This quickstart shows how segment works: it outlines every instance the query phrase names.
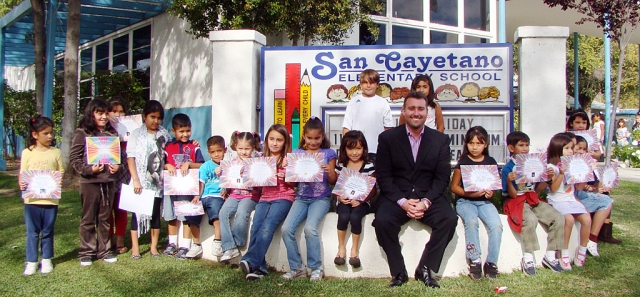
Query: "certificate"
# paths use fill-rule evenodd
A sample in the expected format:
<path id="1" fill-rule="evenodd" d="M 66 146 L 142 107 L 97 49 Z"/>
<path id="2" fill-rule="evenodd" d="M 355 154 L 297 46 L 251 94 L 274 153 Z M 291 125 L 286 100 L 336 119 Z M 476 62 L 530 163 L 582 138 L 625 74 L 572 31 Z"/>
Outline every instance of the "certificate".
<path id="1" fill-rule="evenodd" d="M 518 154 L 513 157 L 515 165 L 513 171 L 516 172 L 517 177 L 516 180 L 516 184 L 535 183 L 547 180 L 547 157 L 546 153 L 542 154 Z"/>
<path id="2" fill-rule="evenodd" d="M 612 164 L 599 168 L 594 172 L 596 175 L 605 192 L 609 191 L 613 188 L 619 185 L 617 166 L 617 164 L 613 163 Z"/>
<path id="3" fill-rule="evenodd" d="M 155 196 L 155 191 L 151 190 L 143 189 L 140 194 L 135 194 L 133 186 L 122 184 L 121 191 L 120 201 L 118 207 L 120 209 L 135 213 L 140 215 L 141 214 L 152 216 L 152 212 Z"/>
<path id="4" fill-rule="evenodd" d="M 375 185 L 376 181 L 375 177 L 344 167 L 340 172 L 338 179 L 332 193 L 347 199 L 354 199 L 363 202 L 370 193 Z"/>
<path id="5" fill-rule="evenodd" d="M 245 162 L 239 159 L 235 159 L 233 160 L 222 160 L 220 164 L 221 169 L 220 182 L 220 187 L 222 188 L 245 189 L 244 182 L 242 175 L 242 172 Z"/>
<path id="6" fill-rule="evenodd" d="M 196 169 L 189 169 L 187 174 L 183 176 L 180 170 L 176 170 L 175 176 L 170 175 L 168 171 L 166 170 L 163 171 L 164 182 L 163 183 L 164 195 L 199 195 L 199 171 Z"/>
<path id="7" fill-rule="evenodd" d="M 500 177 L 498 173 L 498 169 L 497 165 L 460 165 L 461 172 L 464 190 L 468 192 L 475 192 L 487 190 L 495 190 L 502 189 L 502 185 Z"/>
<path id="8" fill-rule="evenodd" d="M 62 172 L 58 171 L 44 170 L 27 170 L 19 172 L 22 181 L 27 183 L 27 188 L 22 193 L 22 199 L 61 199 L 61 188 Z"/>
<path id="9" fill-rule="evenodd" d="M 142 114 L 135 114 L 137 115 L 121 116 L 113 118 L 109 118 L 110 123 L 115 129 L 120 137 L 121 142 L 127 142 L 129 136 L 132 131 L 142 126 Z"/>
<path id="10" fill-rule="evenodd" d="M 597 137 L 596 131 L 594 130 L 581 130 L 579 131 L 570 131 L 573 133 L 578 136 L 584 137 L 588 144 L 588 150 L 593 150 L 591 151 L 599 150 L 600 146 L 600 141 Z"/>
<path id="11" fill-rule="evenodd" d="M 204 210 L 202 204 L 202 200 L 195 204 L 190 201 L 174 201 L 173 204 L 174 212 L 176 216 L 193 216 L 204 215 Z"/>
<path id="12" fill-rule="evenodd" d="M 323 182 L 324 173 L 321 167 L 324 162 L 324 153 L 287 153 L 287 164 L 285 176 L 285 181 L 290 182 Z"/>
<path id="13" fill-rule="evenodd" d="M 94 164 L 121 164 L 120 147 L 120 141 L 119 137 L 86 137 L 86 146 L 87 164 L 91 165 Z"/>
<path id="14" fill-rule="evenodd" d="M 276 158 L 272 157 L 260 157 L 256 158 L 249 158 L 244 160 L 245 164 L 242 173 L 245 188 L 246 187 L 253 187 L 276 186 L 277 182 Z"/>
<path id="15" fill-rule="evenodd" d="M 566 156 L 562 156 L 558 167 L 564 171 L 564 183 L 569 184 L 583 183 L 585 182 L 594 181 L 595 177 L 593 171 L 594 165 L 595 167 L 596 160 L 591 157 L 590 154 L 578 154 L 576 155 Z"/>

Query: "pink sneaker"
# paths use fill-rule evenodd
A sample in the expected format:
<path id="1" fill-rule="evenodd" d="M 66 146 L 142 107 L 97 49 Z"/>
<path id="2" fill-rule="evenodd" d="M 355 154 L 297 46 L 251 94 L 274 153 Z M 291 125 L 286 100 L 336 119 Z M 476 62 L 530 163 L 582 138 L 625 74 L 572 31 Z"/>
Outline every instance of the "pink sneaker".
<path id="1" fill-rule="evenodd" d="M 560 265 L 564 271 L 568 271 L 572 270 L 571 265 L 571 261 L 569 257 L 567 256 L 568 257 L 563 256 L 560 260 Z"/>
<path id="2" fill-rule="evenodd" d="M 584 253 L 579 253 L 580 247 L 577 247 L 576 250 L 574 260 L 574 265 L 578 267 L 582 267 L 584 265 L 586 258 L 586 252 Z"/>

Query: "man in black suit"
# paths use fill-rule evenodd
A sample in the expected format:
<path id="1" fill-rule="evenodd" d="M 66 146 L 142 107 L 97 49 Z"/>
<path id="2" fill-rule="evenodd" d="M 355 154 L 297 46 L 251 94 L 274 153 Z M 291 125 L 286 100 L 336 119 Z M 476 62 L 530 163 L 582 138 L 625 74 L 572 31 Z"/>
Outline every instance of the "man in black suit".
<path id="1" fill-rule="evenodd" d="M 457 216 L 443 194 L 450 181 L 450 140 L 446 135 L 424 126 L 427 114 L 427 96 L 420 92 L 412 92 L 407 95 L 401 112 L 407 123 L 384 132 L 379 135 L 376 166 L 376 177 L 381 191 L 377 210 L 373 224 L 379 244 L 386 253 L 392 278 L 389 286 L 400 286 L 408 280 L 407 273 L 398 236 L 401 227 L 411 219 L 416 219 L 432 228 L 431 237 L 424 250 L 418 266 L 415 271 L 415 278 L 430 287 L 438 288 L 440 284 L 433 278 L 432 271 L 438 272 L 446 247 L 453 236 L 457 225 Z"/>

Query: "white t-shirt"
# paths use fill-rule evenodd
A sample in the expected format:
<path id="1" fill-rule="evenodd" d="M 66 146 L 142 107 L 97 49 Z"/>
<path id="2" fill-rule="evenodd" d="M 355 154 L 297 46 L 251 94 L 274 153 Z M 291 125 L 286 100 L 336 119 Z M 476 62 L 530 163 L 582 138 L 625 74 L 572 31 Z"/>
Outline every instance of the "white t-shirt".
<path id="1" fill-rule="evenodd" d="M 364 135 L 368 145 L 368 151 L 376 154 L 378 142 L 378 135 L 384 131 L 386 127 L 394 127 L 389 105 L 385 99 L 377 95 L 369 98 L 360 95 L 351 99 L 347 106 L 342 127 L 351 130 L 360 130 Z"/>
<path id="2" fill-rule="evenodd" d="M 593 128 L 596 132 L 596 137 L 597 135 L 598 140 L 602 141 L 603 137 L 602 133 L 603 129 L 604 123 L 603 121 L 598 121 L 593 124 Z"/>
<path id="3" fill-rule="evenodd" d="M 574 193 L 574 189 L 573 185 L 567 185 L 563 181 L 555 193 L 550 191 L 547 195 L 547 199 L 551 202 L 561 202 L 576 201 Z M 555 165 L 551 164 L 547 164 L 547 168 L 552 168 L 554 172 L 556 177 L 558 176 L 559 172 L 559 168 Z"/>
<path id="4" fill-rule="evenodd" d="M 436 109 L 430 106 L 427 106 L 427 114 L 426 118 L 425 125 L 426 126 L 432 129 L 437 130 L 436 115 Z"/>

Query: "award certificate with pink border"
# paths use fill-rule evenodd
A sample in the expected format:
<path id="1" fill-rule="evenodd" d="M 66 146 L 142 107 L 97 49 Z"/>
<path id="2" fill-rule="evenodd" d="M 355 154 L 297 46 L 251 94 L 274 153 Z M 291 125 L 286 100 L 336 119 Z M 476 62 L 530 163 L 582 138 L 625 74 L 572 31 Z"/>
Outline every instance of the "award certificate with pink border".
<path id="1" fill-rule="evenodd" d="M 597 137 L 596 131 L 594 130 L 581 130 L 577 131 L 570 131 L 573 133 L 578 136 L 584 137 L 588 144 L 588 149 L 594 151 L 599 149 L 600 147 L 600 141 Z"/>
<path id="2" fill-rule="evenodd" d="M 502 189 L 502 185 L 500 177 L 498 173 L 498 169 L 497 165 L 460 165 L 463 185 L 466 192 L 475 192 L 487 190 L 495 190 Z"/>
<path id="3" fill-rule="evenodd" d="M 111 124 L 116 130 L 122 142 L 127 142 L 130 135 L 132 131 L 142 126 L 142 114 L 137 114 L 135 115 L 121 116 L 113 118 L 108 118 Z"/>
<path id="4" fill-rule="evenodd" d="M 534 153 L 530 154 L 518 154 L 513 157 L 515 165 L 513 171 L 516 172 L 517 177 L 515 181 L 517 185 L 518 184 L 531 183 L 535 183 L 547 180 L 547 158 L 546 153 L 543 154 Z"/>
<path id="5" fill-rule="evenodd" d="M 576 155 L 566 156 L 562 156 L 558 167 L 564 171 L 564 180 L 566 184 L 571 184 L 582 183 L 591 181 L 595 181 L 594 170 L 596 160 L 591 157 L 590 154 L 578 154 Z"/>
<path id="6" fill-rule="evenodd" d="M 324 162 L 324 153 L 287 153 L 287 164 L 285 176 L 285 182 L 322 182 L 324 174 L 323 170 L 321 167 Z"/>
<path id="7" fill-rule="evenodd" d="M 605 192 L 609 191 L 613 188 L 619 185 L 617 166 L 616 162 L 612 164 L 599 168 L 594 172 L 597 176 L 597 177 Z"/>
<path id="8" fill-rule="evenodd" d="M 354 199 L 363 202 L 370 193 L 375 185 L 376 181 L 375 177 L 344 167 L 340 172 L 338 179 L 332 193 L 338 196 L 349 199 Z"/>
<path id="9" fill-rule="evenodd" d="M 190 201 L 174 201 L 173 204 L 174 212 L 176 216 L 193 216 L 204 215 L 204 211 L 202 201 L 199 201 L 195 204 Z"/>
<path id="10" fill-rule="evenodd" d="M 222 160 L 220 164 L 221 169 L 220 182 L 220 187 L 222 188 L 245 189 L 244 182 L 242 175 L 242 172 L 245 162 L 239 159 L 235 159 L 233 160 Z"/>
<path id="11" fill-rule="evenodd" d="M 167 170 L 163 170 L 163 175 L 164 179 L 163 183 L 164 195 L 199 195 L 199 173 L 198 169 L 189 169 L 186 175 L 183 176 L 180 170 L 176 170 L 175 175 L 171 176 Z"/>
<path id="12" fill-rule="evenodd" d="M 86 145 L 87 164 L 91 165 L 94 164 L 121 164 L 120 145 L 120 141 L 119 137 L 85 137 Z"/>
<path id="13" fill-rule="evenodd" d="M 275 186 L 277 185 L 276 157 L 258 157 L 256 158 L 249 158 L 244 160 L 245 164 L 242 173 L 245 187 L 254 187 Z"/>
<path id="14" fill-rule="evenodd" d="M 22 193 L 22 199 L 61 199 L 61 188 L 62 172 L 58 171 L 44 170 L 26 170 L 20 172 L 21 180 L 27 183 L 27 188 Z"/>

